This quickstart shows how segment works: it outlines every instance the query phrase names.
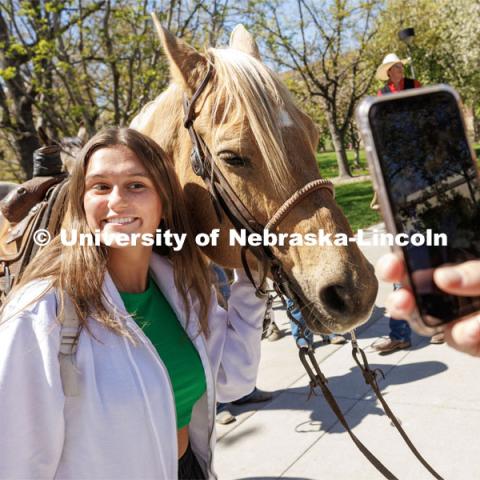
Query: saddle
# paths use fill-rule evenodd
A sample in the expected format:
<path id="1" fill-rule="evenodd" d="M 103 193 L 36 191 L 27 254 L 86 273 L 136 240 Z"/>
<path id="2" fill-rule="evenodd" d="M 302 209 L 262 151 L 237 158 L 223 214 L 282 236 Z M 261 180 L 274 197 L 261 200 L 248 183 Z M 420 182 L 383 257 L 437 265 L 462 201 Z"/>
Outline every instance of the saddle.
<path id="1" fill-rule="evenodd" d="M 0 306 L 4 300 L 7 294 L 19 279 L 26 266 L 43 246 L 35 242 L 35 232 L 41 229 L 48 231 L 52 239 L 59 232 L 65 211 L 66 199 L 68 187 L 68 174 L 62 172 L 62 165 L 60 157 L 60 145 L 50 145 L 39 149 L 34 153 L 34 177 L 20 185 L 6 196 L 0 203 Z"/>

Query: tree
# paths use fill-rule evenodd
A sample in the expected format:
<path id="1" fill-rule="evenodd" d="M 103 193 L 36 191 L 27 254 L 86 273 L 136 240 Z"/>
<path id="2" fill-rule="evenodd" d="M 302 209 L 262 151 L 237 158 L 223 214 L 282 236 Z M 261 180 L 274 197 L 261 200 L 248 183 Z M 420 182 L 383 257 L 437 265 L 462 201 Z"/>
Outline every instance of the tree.
<path id="1" fill-rule="evenodd" d="M 0 126 L 13 147 L 27 178 L 32 176 L 32 153 L 39 145 L 36 135 L 34 114 L 36 105 L 46 106 L 50 109 L 55 108 L 51 94 L 53 87 L 52 64 L 52 47 L 55 39 L 67 32 L 73 25 L 84 20 L 102 6 L 103 1 L 93 2 L 83 11 L 62 16 L 62 12 L 68 12 L 67 3 L 50 2 L 38 0 L 24 1 L 20 3 L 12 0 L 0 6 L 0 99 L 1 117 Z"/>
<path id="2" fill-rule="evenodd" d="M 9 0 L 0 5 L 0 123 L 1 130 L 0 145 L 6 161 L 11 163 L 12 157 L 9 146 L 13 146 L 13 156 L 18 158 L 27 178 L 32 175 L 32 153 L 39 146 L 35 126 L 42 125 L 53 138 L 73 136 L 82 124 L 91 135 L 104 125 L 127 125 L 145 104 L 164 89 L 169 80 L 169 69 L 157 42 L 150 16 L 150 11 L 156 11 L 162 22 L 175 34 L 198 46 L 202 46 L 209 40 L 214 41 L 224 34 L 224 26 L 229 16 L 228 0 L 216 0 L 207 4 L 201 0 L 193 0 L 187 3 L 180 0 L 165 0 L 160 3 L 150 0 L 69 0 L 61 2 L 50 0 Z"/>
<path id="3" fill-rule="evenodd" d="M 398 31 L 406 27 L 414 27 L 416 34 L 411 52 L 416 75 L 423 85 L 442 83 L 448 83 L 455 87 L 460 93 L 464 101 L 474 113 L 480 106 L 480 36 L 478 32 L 478 19 L 480 15 L 480 3 L 476 0 L 420 0 L 413 2 L 406 2 L 402 0 L 388 0 L 377 19 L 377 32 L 369 46 L 369 57 L 372 62 L 372 68 L 380 63 L 385 53 L 396 52 L 401 56 L 407 56 L 409 52 L 404 44 L 398 40 Z"/>
<path id="4" fill-rule="evenodd" d="M 301 79 L 311 100 L 317 99 L 323 106 L 333 145 L 336 152 L 340 176 L 351 176 L 346 154 L 345 141 L 356 103 L 370 88 L 373 78 L 374 72 L 365 60 L 367 46 L 375 31 L 373 26 L 377 7 L 377 0 L 358 2 L 351 0 L 336 0 L 321 6 L 309 0 L 296 0 L 294 13 L 292 3 L 285 4 L 277 0 L 250 4 L 251 21 L 259 36 L 263 38 L 265 47 L 271 59 L 278 67 L 296 72 Z"/>

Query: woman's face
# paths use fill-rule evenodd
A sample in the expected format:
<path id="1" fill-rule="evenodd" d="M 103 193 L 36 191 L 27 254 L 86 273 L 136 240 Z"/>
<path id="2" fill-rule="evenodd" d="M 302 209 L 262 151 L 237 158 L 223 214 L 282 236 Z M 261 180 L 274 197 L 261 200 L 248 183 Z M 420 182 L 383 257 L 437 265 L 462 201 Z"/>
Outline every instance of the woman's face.
<path id="1" fill-rule="evenodd" d="M 127 234 L 132 238 L 133 234 L 155 233 L 162 216 L 162 207 L 160 198 L 151 179 L 142 163 L 132 150 L 122 145 L 96 150 L 90 158 L 87 169 L 85 183 L 85 191 L 83 203 L 88 225 L 92 231 L 100 230 L 102 243 L 108 245 L 112 239 L 126 236 L 117 234 Z M 124 246 L 115 239 L 110 246 L 115 247 Z M 140 245 L 139 238 L 136 243 Z"/>

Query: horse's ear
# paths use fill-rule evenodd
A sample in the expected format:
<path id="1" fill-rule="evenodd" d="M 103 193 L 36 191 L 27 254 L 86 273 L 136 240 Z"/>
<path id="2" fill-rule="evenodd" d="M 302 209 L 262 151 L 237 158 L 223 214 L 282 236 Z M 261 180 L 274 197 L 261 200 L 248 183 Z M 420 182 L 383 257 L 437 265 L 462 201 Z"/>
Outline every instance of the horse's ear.
<path id="1" fill-rule="evenodd" d="M 248 54 L 261 61 L 259 50 L 256 42 L 254 38 L 245 28 L 242 24 L 238 24 L 233 30 L 230 37 L 229 46 L 234 49 L 241 51 Z"/>
<path id="2" fill-rule="evenodd" d="M 178 38 L 173 35 L 161 25 L 155 13 L 152 14 L 153 21 L 161 43 L 169 61 L 171 74 L 174 81 L 180 81 L 187 87 L 193 91 L 197 88 L 207 69 L 208 63 L 206 57 L 202 55 L 184 41 Z"/>

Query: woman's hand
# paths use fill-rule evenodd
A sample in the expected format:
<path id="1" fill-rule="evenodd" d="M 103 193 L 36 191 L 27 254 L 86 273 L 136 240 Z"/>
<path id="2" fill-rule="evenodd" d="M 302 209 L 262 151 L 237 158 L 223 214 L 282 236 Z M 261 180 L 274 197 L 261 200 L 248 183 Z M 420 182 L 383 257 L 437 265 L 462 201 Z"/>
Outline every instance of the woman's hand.
<path id="1" fill-rule="evenodd" d="M 480 296 L 480 259 L 453 266 L 437 268 L 434 272 L 434 280 L 437 286 L 445 292 L 461 296 Z M 474 313 L 445 324 L 445 339 L 451 347 L 474 356 L 480 356 L 480 310 Z M 409 288 L 405 287 L 391 293 L 387 299 L 386 306 L 392 317 L 406 319 L 412 323 L 415 306 L 415 297 Z M 394 254 L 387 254 L 378 261 L 376 269 L 378 277 L 383 281 L 400 283 L 404 281 L 406 274 L 404 262 Z"/>

